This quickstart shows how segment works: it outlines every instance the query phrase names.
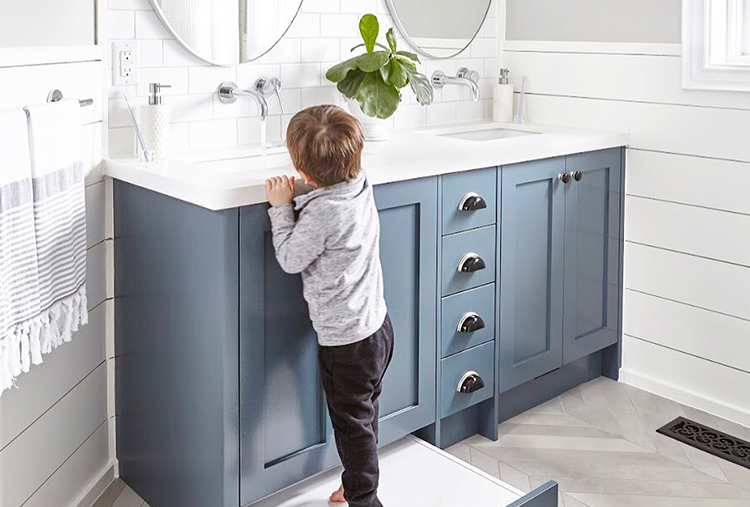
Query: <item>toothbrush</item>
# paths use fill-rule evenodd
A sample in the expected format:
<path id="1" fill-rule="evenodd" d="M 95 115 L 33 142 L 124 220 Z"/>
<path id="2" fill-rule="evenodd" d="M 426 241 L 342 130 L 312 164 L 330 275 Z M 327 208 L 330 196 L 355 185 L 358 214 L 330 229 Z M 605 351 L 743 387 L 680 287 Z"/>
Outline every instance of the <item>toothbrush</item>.
<path id="1" fill-rule="evenodd" d="M 153 150 L 148 150 L 143 139 L 141 131 L 138 125 L 128 100 L 124 93 L 120 93 L 125 101 L 136 136 L 142 152 L 147 163 L 148 162 L 152 162 L 154 159 L 154 154 Z"/>
<path id="2" fill-rule="evenodd" d="M 516 118 L 516 123 L 521 124 L 525 123 L 525 110 L 524 112 L 525 107 L 526 81 L 526 77 L 523 77 L 521 87 L 520 93 L 518 110 L 518 114 Z"/>

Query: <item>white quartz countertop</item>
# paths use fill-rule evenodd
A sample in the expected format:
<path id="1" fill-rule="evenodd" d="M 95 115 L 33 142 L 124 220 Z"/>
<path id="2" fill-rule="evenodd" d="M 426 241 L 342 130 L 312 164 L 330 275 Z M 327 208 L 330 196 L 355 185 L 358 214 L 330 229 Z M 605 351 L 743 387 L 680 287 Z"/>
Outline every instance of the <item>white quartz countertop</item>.
<path id="1" fill-rule="evenodd" d="M 629 142 L 628 134 L 571 129 L 562 127 L 527 124 L 521 125 L 483 122 L 414 130 L 394 130 L 390 141 L 367 143 L 363 154 L 363 166 L 373 184 L 380 184 L 562 156 L 624 146 Z M 261 156 L 258 148 L 222 152 L 194 153 L 148 163 L 132 159 L 110 159 L 104 161 L 104 175 L 213 210 L 220 210 L 266 202 L 263 184 L 268 177 L 279 175 L 296 175 L 287 153 L 282 149 L 270 149 L 266 157 Z M 485 141 L 477 141 L 444 136 L 450 134 L 500 128 L 522 130 L 535 134 Z"/>

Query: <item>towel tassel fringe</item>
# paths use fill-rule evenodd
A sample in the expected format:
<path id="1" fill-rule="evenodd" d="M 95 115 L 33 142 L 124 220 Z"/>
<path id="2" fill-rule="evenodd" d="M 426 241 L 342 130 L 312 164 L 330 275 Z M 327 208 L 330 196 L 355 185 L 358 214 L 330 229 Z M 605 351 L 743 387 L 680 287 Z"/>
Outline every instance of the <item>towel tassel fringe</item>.
<path id="1" fill-rule="evenodd" d="M 64 300 L 56 302 L 52 307 L 38 316 L 26 322 L 13 326 L 0 341 L 0 393 L 15 386 L 15 380 L 21 373 L 29 371 L 31 364 L 37 365 L 43 363 L 43 355 L 49 353 L 60 345 L 71 341 L 73 334 L 79 330 L 80 326 L 88 324 L 88 313 L 85 283 L 77 292 Z"/>

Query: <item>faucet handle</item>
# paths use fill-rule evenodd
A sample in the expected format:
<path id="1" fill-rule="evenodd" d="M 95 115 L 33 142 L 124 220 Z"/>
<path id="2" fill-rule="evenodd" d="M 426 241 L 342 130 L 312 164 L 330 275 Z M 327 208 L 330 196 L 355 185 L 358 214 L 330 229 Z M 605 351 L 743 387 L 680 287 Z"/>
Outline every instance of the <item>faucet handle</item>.
<path id="1" fill-rule="evenodd" d="M 478 71 L 469 70 L 468 68 L 462 66 L 457 73 L 457 77 L 461 78 L 465 78 L 470 80 L 477 84 L 478 84 L 480 79 L 480 75 Z"/>
<path id="2" fill-rule="evenodd" d="M 262 95 L 267 98 L 273 95 L 275 95 L 280 108 L 281 112 L 284 113 L 283 103 L 279 92 L 282 90 L 282 84 L 279 78 L 270 78 L 260 77 L 255 84 L 255 89 Z"/>
<path id="3" fill-rule="evenodd" d="M 280 94 L 281 88 L 280 84 L 279 87 L 275 89 L 275 94 L 280 110 L 281 113 L 284 114 L 284 109 L 282 100 Z"/>

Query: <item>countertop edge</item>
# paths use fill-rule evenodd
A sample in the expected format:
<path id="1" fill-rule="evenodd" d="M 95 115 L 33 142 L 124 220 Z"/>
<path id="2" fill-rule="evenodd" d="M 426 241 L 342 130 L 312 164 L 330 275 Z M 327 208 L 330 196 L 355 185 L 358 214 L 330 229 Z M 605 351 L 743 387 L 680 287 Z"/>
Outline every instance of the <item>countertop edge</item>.
<path id="1" fill-rule="evenodd" d="M 266 203 L 263 183 L 241 184 L 230 187 L 208 187 L 186 179 L 180 179 L 177 171 L 168 175 L 163 173 L 178 163 L 182 169 L 207 170 L 197 163 L 174 160 L 162 160 L 148 164 L 132 159 L 105 159 L 102 163 L 102 171 L 105 176 L 144 188 L 215 211 Z M 449 162 L 444 164 L 424 162 L 420 163 L 404 162 L 404 166 L 409 165 L 408 170 L 401 170 L 397 167 L 383 167 L 365 168 L 372 183 L 378 185 L 487 168 L 521 163 L 628 146 L 630 135 L 621 133 L 598 132 L 555 140 L 549 143 L 540 143 L 530 155 L 528 148 L 520 149 L 508 145 L 503 153 L 488 155 L 466 156 L 464 162 Z"/>

